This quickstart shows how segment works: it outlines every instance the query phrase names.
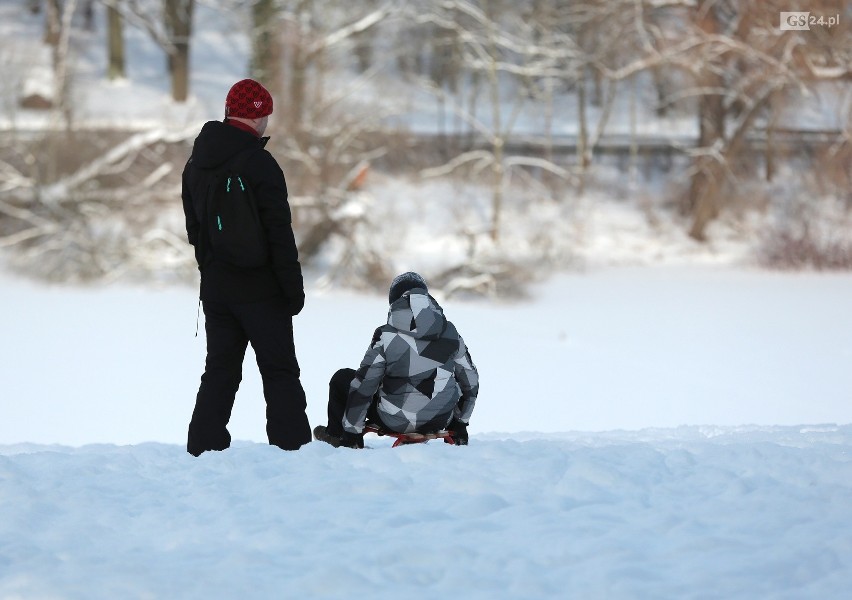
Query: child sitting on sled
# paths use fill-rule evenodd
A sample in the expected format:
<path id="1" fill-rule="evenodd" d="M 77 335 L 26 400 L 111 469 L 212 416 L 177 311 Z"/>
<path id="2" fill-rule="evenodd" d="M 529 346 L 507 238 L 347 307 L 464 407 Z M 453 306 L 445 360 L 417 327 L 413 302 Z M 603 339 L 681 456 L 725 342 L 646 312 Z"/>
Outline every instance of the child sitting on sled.
<path id="1" fill-rule="evenodd" d="M 363 448 L 364 426 L 368 421 L 382 431 L 425 434 L 448 430 L 457 445 L 468 444 L 467 426 L 478 394 L 478 373 L 463 340 L 452 323 L 445 318 L 442 309 L 428 291 L 426 283 L 418 273 L 408 272 L 395 277 L 388 293 L 390 306 L 387 324 L 376 329 L 371 344 L 358 370 L 342 368 L 332 376 L 329 386 L 328 425 L 315 427 L 313 437 L 337 447 Z"/>

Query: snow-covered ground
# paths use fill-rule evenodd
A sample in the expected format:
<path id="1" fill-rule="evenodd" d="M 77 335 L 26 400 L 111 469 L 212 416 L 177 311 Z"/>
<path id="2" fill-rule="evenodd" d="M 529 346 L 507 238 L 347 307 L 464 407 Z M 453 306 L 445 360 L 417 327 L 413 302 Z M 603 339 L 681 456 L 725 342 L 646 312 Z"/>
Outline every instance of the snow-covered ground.
<path id="1" fill-rule="evenodd" d="M 265 445 L 260 381 L 249 355 L 232 422 L 233 448 L 193 459 L 181 447 L 204 359 L 204 335 L 194 338 L 196 294 L 190 289 L 48 287 L 8 277 L 2 278 L 0 362 L 0 598 L 234 598 L 448 595 L 473 598 L 843 598 L 852 584 L 852 402 L 852 314 L 852 275 L 782 275 L 709 268 L 661 268 L 604 271 L 562 276 L 536 290 L 536 300 L 516 305 L 447 301 L 444 309 L 464 334 L 482 375 L 482 389 L 467 449 L 437 443 L 391 450 L 387 440 L 367 437 L 368 451 L 354 451 L 313 443 L 292 454 Z M 384 297 L 309 290 L 307 307 L 294 325 L 312 424 L 322 423 L 328 378 L 337 367 L 356 364 L 386 312 Z"/>
<path id="2" fill-rule="evenodd" d="M 539 435 L 524 441 L 477 436 L 467 449 L 431 443 L 425 446 L 354 451 L 314 443 L 294 454 L 253 443 L 193 459 L 175 445 L 89 446 L 78 449 L 42 446 L 0 448 L 0 598 L 397 598 L 402 597 L 507 598 L 838 599 L 847 597 L 852 581 L 852 538 L 849 517 L 852 500 L 852 428 L 847 427 L 720 429 L 711 433 L 696 429 L 598 435 Z"/>

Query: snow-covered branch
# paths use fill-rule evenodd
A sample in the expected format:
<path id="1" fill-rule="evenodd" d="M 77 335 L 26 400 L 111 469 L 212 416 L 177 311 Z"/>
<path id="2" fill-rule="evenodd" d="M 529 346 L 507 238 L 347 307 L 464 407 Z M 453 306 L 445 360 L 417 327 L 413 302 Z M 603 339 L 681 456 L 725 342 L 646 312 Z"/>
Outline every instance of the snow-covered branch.
<path id="1" fill-rule="evenodd" d="M 68 197 L 69 192 L 102 173 L 112 165 L 123 159 L 129 154 L 158 141 L 168 142 L 172 143 L 189 139 L 197 133 L 196 128 L 179 131 L 170 131 L 163 129 L 158 129 L 137 134 L 125 141 L 70 175 L 40 189 L 40 197 L 43 202 L 50 205 L 58 204 L 63 199 Z"/>
<path id="2" fill-rule="evenodd" d="M 325 50 L 334 46 L 356 35 L 363 33 L 367 31 L 379 23 L 395 10 L 394 3 L 389 3 L 385 5 L 350 24 L 340 28 L 317 41 L 312 45 L 311 52 L 317 52 Z"/>
<path id="3" fill-rule="evenodd" d="M 483 150 L 476 150 L 461 154 L 445 164 L 441 166 L 422 170 L 420 173 L 421 177 L 426 178 L 445 176 L 453 172 L 459 168 L 472 162 L 477 162 L 479 168 L 483 168 L 494 161 L 494 157 L 493 153 Z"/>
<path id="4" fill-rule="evenodd" d="M 566 180 L 572 179 L 572 173 L 548 160 L 534 157 L 522 156 L 510 156 L 505 159 L 505 163 L 507 167 L 518 166 L 525 166 L 544 170 L 554 174 Z"/>

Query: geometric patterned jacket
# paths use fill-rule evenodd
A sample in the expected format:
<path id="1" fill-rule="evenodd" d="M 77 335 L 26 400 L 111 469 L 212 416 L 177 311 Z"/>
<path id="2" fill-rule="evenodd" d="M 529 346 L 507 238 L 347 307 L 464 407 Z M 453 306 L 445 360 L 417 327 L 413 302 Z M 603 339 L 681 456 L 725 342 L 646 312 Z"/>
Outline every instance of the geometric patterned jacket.
<path id="1" fill-rule="evenodd" d="M 445 429 L 453 418 L 468 424 L 479 389 L 478 373 L 463 340 L 452 323 L 446 319 L 440 306 L 424 289 L 416 288 L 406 292 L 390 306 L 387 323 L 375 331 L 372 344 L 366 353 L 351 384 L 343 423 L 344 431 L 356 434 L 362 434 L 369 405 L 377 396 L 377 410 L 385 427 L 398 432 L 427 432 Z"/>

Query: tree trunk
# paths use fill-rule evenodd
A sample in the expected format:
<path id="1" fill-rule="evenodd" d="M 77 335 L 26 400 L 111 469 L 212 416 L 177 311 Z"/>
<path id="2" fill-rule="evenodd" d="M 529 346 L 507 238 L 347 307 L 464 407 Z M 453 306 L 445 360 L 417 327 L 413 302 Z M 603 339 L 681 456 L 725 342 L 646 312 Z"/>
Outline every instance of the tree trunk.
<path id="1" fill-rule="evenodd" d="M 47 9 L 45 13 L 45 19 L 44 42 L 55 47 L 58 45 L 61 33 L 61 17 L 62 11 L 61 0 L 46 0 Z"/>
<path id="2" fill-rule="evenodd" d="M 300 131 L 303 125 L 303 118 L 305 93 L 307 82 L 307 66 L 303 51 L 296 49 L 292 55 L 291 69 L 289 85 L 290 103 L 288 108 L 289 112 L 290 130 L 294 132 Z"/>
<path id="3" fill-rule="evenodd" d="M 767 121 L 766 130 L 765 163 L 765 179 L 770 183 L 773 179 L 776 171 L 775 160 L 775 151 L 774 147 L 775 137 L 774 135 L 777 123 L 778 116 L 777 103 L 777 94 L 773 94 L 768 101 L 770 117 Z"/>
<path id="4" fill-rule="evenodd" d="M 767 127 L 765 153 L 765 180 L 770 183 L 773 179 L 776 171 L 775 164 L 773 147 L 774 141 L 774 132 L 775 128 L 774 123 L 770 122 Z"/>
<path id="5" fill-rule="evenodd" d="M 711 163 L 712 159 L 700 158 L 700 162 L 704 163 L 696 168 L 696 172 L 692 178 L 690 189 L 690 201 L 694 204 L 691 213 L 693 220 L 689 233 L 690 237 L 701 242 L 706 241 L 706 227 L 719 215 L 718 199 L 721 171 L 717 164 Z"/>
<path id="6" fill-rule="evenodd" d="M 307 24 L 313 5 L 313 0 L 301 0 L 297 6 L 291 39 L 288 44 L 289 72 L 287 91 L 289 96 L 288 115 L 288 129 L 296 139 L 299 146 L 303 148 L 304 137 L 302 133 L 305 128 L 304 119 L 304 114 L 308 80 L 308 69 L 311 58 L 307 46 L 310 39 L 310 32 Z"/>
<path id="7" fill-rule="evenodd" d="M 689 235 L 699 241 L 706 241 L 706 226 L 719 215 L 718 198 L 722 171 L 712 158 L 703 155 L 696 157 L 685 209 L 692 216 L 693 222 Z M 698 105 L 699 133 L 698 148 L 708 149 L 719 143 L 724 143 L 725 129 L 725 108 L 721 91 L 725 86 L 724 78 L 720 73 L 720 65 L 705 65 L 699 77 L 698 86 L 707 91 L 699 97 Z M 707 7 L 698 6 L 695 11 L 704 11 L 697 22 L 702 31 L 708 35 L 717 35 L 719 26 L 716 4 L 711 2 Z"/>
<path id="8" fill-rule="evenodd" d="M 489 63 L 488 68 L 488 80 L 490 88 L 493 138 L 492 145 L 493 158 L 492 169 L 492 212 L 491 237 L 494 242 L 499 242 L 500 234 L 500 224 L 502 209 L 504 169 L 503 161 L 504 147 L 504 140 L 500 98 L 500 91 L 497 60 L 498 62 L 499 56 L 496 43 L 493 17 L 491 13 L 491 4 L 486 0 L 483 4 L 483 11 L 487 15 L 488 43 L 487 41 Z"/>
<path id="9" fill-rule="evenodd" d="M 83 7 L 84 22 L 84 26 L 87 31 L 92 32 L 95 30 L 95 23 L 94 0 L 85 0 Z"/>
<path id="10" fill-rule="evenodd" d="M 629 112 L 630 132 L 629 166 L 628 170 L 629 174 L 629 184 L 628 188 L 632 198 L 638 186 L 638 145 L 637 141 L 638 133 L 637 104 L 637 75 L 631 76 L 630 85 Z"/>
<path id="11" fill-rule="evenodd" d="M 110 80 L 122 79 L 126 77 L 125 61 L 125 52 L 123 32 L 123 21 L 120 12 L 116 9 L 114 5 L 107 5 L 108 49 L 108 62 L 107 75 Z"/>
<path id="12" fill-rule="evenodd" d="M 171 78 L 172 99 L 177 102 L 185 102 L 189 93 L 189 58 L 191 27 L 194 4 L 194 0 L 165 0 L 165 24 L 172 46 L 169 52 L 168 65 Z"/>
<path id="13" fill-rule="evenodd" d="M 252 41 L 252 54 L 250 68 L 251 77 L 264 83 L 266 87 L 277 94 L 282 90 L 281 81 L 280 66 L 283 61 L 283 51 L 279 36 L 279 19 L 280 7 L 276 0 L 257 0 L 252 9 L 253 22 Z"/>
<path id="14" fill-rule="evenodd" d="M 479 95 L 481 87 L 481 77 L 479 71 L 472 71 L 469 76 L 470 80 L 469 89 L 468 106 L 467 111 L 471 119 L 474 120 L 477 118 L 477 109 L 479 101 Z M 472 126 L 468 125 L 467 132 L 467 139 L 464 144 L 466 149 L 472 149 L 476 142 L 476 129 Z"/>
<path id="15" fill-rule="evenodd" d="M 65 3 L 57 3 L 57 6 L 62 6 L 59 29 L 60 36 L 54 49 L 54 82 L 55 90 L 54 105 L 62 115 L 67 130 L 72 131 L 72 110 L 73 106 L 70 100 L 70 85 L 71 73 L 70 69 L 71 51 L 70 38 L 72 30 L 72 21 L 76 8 L 77 0 L 65 0 Z"/>
<path id="16" fill-rule="evenodd" d="M 669 108 L 668 97 L 668 86 L 661 66 L 655 66 L 650 69 L 656 94 L 657 102 L 655 109 L 655 114 L 660 118 L 667 116 Z"/>
<path id="17" fill-rule="evenodd" d="M 359 72 L 364 73 L 368 71 L 374 65 L 374 49 L 373 44 L 374 36 L 373 32 L 367 32 L 356 35 L 353 39 L 355 43 L 354 52 L 358 67 Z M 376 0 L 361 0 L 360 4 L 365 8 L 362 9 L 366 12 L 374 10 L 377 6 Z"/>
<path id="18" fill-rule="evenodd" d="M 588 141 L 586 83 L 585 79 L 586 75 L 585 67 L 581 67 L 579 71 L 579 75 L 577 83 L 578 97 L 578 125 L 577 156 L 580 173 L 578 193 L 581 197 L 584 193 L 586 172 L 589 165 L 588 154 Z"/>

